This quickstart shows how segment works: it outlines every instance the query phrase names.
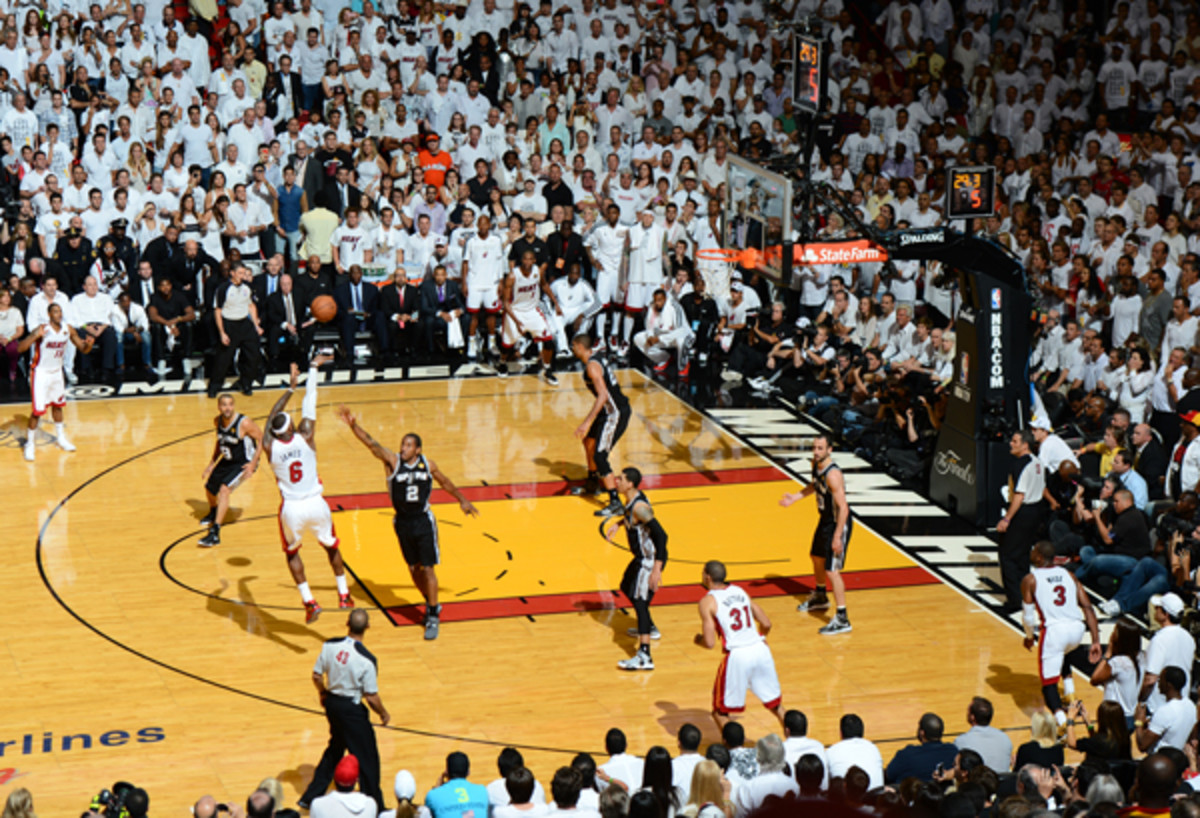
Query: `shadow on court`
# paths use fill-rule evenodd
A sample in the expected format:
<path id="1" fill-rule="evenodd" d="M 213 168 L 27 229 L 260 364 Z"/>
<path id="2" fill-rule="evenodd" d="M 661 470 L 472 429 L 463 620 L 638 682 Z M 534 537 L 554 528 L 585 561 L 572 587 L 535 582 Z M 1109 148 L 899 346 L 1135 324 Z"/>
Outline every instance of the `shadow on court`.
<path id="1" fill-rule="evenodd" d="M 256 580 L 256 575 L 238 579 L 237 598 L 242 604 L 219 598 L 228 588 L 228 582 L 224 580 L 208 599 L 206 606 L 209 612 L 232 621 L 248 634 L 264 638 L 297 654 L 309 653 L 310 648 L 285 637 L 292 637 L 312 639 L 318 646 L 324 642 L 326 637 L 304 624 L 304 609 L 298 605 L 292 619 L 276 616 L 265 609 L 257 606 L 249 587 L 249 581 Z"/>
<path id="2" fill-rule="evenodd" d="M 722 738 L 713 719 L 710 711 L 702 708 L 681 708 L 672 702 L 662 701 L 656 701 L 655 706 L 661 711 L 656 719 L 665 732 L 674 739 L 678 734 L 679 729 L 685 724 L 691 724 L 700 729 L 703 735 L 701 746 L 703 747 L 711 743 L 721 744 Z"/>
<path id="3" fill-rule="evenodd" d="M 1042 707 L 1041 688 L 1040 678 L 1034 673 L 1019 673 L 1004 665 L 993 664 L 988 666 L 989 674 L 985 682 L 996 693 L 1012 697 L 1013 704 L 1022 709 L 1028 711 Z M 1030 653 L 1030 662 L 1036 662 L 1036 656 Z"/>
<path id="4" fill-rule="evenodd" d="M 192 510 L 192 516 L 197 520 L 201 519 L 209 512 L 209 507 L 206 500 L 202 499 L 190 499 L 186 501 Z M 225 519 L 222 525 L 227 525 L 237 521 L 243 516 L 243 510 L 239 508 L 235 508 L 231 506 L 226 513 Z"/>

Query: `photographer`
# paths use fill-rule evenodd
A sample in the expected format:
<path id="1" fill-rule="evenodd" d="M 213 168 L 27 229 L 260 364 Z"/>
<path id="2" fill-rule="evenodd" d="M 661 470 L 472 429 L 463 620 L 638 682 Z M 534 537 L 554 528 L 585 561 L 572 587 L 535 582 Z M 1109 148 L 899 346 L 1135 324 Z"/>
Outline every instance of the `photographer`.
<path id="1" fill-rule="evenodd" d="M 749 331 L 746 343 L 739 345 L 733 350 L 728 365 L 730 369 L 740 372 L 744 376 L 749 376 L 753 373 L 761 373 L 766 367 L 768 356 L 772 349 L 784 339 L 792 337 L 792 331 L 785 319 L 785 309 L 782 302 L 773 302 L 771 306 L 769 315 L 760 314 L 749 320 Z M 750 385 L 755 387 L 755 381 L 761 381 L 760 385 L 766 387 L 765 377 L 751 378 Z"/>

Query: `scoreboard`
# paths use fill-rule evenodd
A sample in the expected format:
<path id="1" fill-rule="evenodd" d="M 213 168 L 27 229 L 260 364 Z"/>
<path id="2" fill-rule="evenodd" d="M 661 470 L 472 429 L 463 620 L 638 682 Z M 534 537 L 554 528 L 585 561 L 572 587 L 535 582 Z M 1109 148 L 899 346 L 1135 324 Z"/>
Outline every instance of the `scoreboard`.
<path id="1" fill-rule="evenodd" d="M 793 79 L 792 96 L 794 105 L 799 109 L 815 114 L 819 112 L 825 93 L 827 78 L 827 42 L 821 37 L 796 31 L 793 38 Z"/>
<path id="2" fill-rule="evenodd" d="M 987 217 L 995 214 L 995 196 L 996 172 L 994 167 L 961 167 L 947 170 L 947 197 L 945 209 L 947 218 L 956 219 Z"/>

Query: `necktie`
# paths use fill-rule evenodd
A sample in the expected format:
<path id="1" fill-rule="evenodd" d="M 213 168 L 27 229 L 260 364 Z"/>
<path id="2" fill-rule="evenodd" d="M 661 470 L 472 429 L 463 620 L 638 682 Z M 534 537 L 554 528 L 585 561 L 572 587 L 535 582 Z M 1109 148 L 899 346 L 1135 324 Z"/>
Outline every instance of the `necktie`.
<path id="1" fill-rule="evenodd" d="M 276 289 L 277 281 L 277 277 L 273 276 L 268 276 L 268 296 L 273 295 Z"/>
<path id="2" fill-rule="evenodd" d="M 348 189 L 344 184 L 341 189 L 342 191 L 342 200 L 344 209 L 349 207 L 348 194 Z"/>
<path id="3" fill-rule="evenodd" d="M 401 311 L 403 313 L 404 299 L 404 286 L 397 286 Z"/>
<path id="4" fill-rule="evenodd" d="M 353 307 L 354 311 L 359 312 L 362 310 L 361 293 L 361 284 L 356 284 L 353 288 Z"/>
<path id="5" fill-rule="evenodd" d="M 285 295 L 284 300 L 287 319 L 287 323 L 295 327 L 295 319 L 291 293 Z"/>
<path id="6" fill-rule="evenodd" d="M 444 285 L 439 285 L 437 290 L 438 294 L 438 300 L 439 304 L 443 303 L 445 299 L 444 298 Z"/>
<path id="7" fill-rule="evenodd" d="M 148 305 L 152 295 L 152 289 L 149 280 L 143 280 L 143 304 Z"/>

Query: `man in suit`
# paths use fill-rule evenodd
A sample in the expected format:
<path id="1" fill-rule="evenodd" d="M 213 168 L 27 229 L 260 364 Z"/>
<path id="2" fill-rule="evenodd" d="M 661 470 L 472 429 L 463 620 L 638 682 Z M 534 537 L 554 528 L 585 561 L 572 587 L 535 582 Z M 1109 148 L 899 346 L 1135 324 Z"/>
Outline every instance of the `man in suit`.
<path id="1" fill-rule="evenodd" d="M 478 73 L 479 91 L 495 106 L 499 106 L 499 95 L 501 82 L 499 70 L 494 66 L 490 55 L 484 54 L 480 56 Z"/>
<path id="2" fill-rule="evenodd" d="M 168 223 L 164 229 L 163 234 L 148 242 L 142 253 L 141 260 L 149 262 L 156 278 L 171 277 L 174 257 L 182 253 L 179 244 L 179 228 L 173 223 Z M 137 296 L 133 296 L 135 302 L 145 307 L 147 305 L 137 300 Z"/>
<path id="3" fill-rule="evenodd" d="M 209 293 L 201 293 L 201 283 L 217 273 L 219 263 L 205 252 L 196 240 L 188 240 L 184 242 L 183 253 L 174 253 L 170 275 L 176 289 L 189 296 L 198 309 L 208 308 Z"/>
<path id="4" fill-rule="evenodd" d="M 396 271 L 393 282 L 382 288 L 379 299 L 379 310 L 382 315 L 383 330 L 380 339 L 381 347 L 389 354 L 403 354 L 415 349 L 420 330 L 420 298 L 417 288 L 407 283 L 403 269 Z"/>
<path id="5" fill-rule="evenodd" d="M 344 217 L 345 210 L 350 207 L 357 208 L 361 206 L 362 194 L 360 190 L 351 183 L 350 174 L 350 166 L 346 164 L 340 164 L 337 169 L 333 183 L 327 189 L 331 195 L 329 205 L 340 219 Z"/>
<path id="6" fill-rule="evenodd" d="M 298 117 L 303 107 L 303 87 L 299 73 L 292 71 L 292 58 L 287 55 L 280 55 L 278 62 L 279 70 L 274 72 L 277 88 L 284 92 L 275 100 L 280 109 L 279 113 L 283 122 L 292 117 Z M 289 98 L 291 105 L 287 104 Z"/>
<path id="7" fill-rule="evenodd" d="M 262 273 L 254 278 L 251 285 L 256 303 L 260 305 L 266 305 L 269 299 L 280 287 L 280 276 L 284 268 L 284 262 L 282 254 L 276 253 L 267 260 Z"/>
<path id="8" fill-rule="evenodd" d="M 293 287 L 292 277 L 286 273 L 277 273 L 279 287 L 266 298 L 266 334 L 269 366 L 278 371 L 285 371 L 292 362 L 302 366 L 306 360 L 315 330 L 316 321 L 310 314 L 307 303 Z"/>
<path id="9" fill-rule="evenodd" d="M 139 262 L 136 274 L 129 282 L 127 289 L 132 301 L 144 309 L 148 308 L 157 290 L 157 281 L 170 276 L 155 276 L 151 262 L 144 258 Z"/>
<path id="10" fill-rule="evenodd" d="M 1168 455 L 1162 443 L 1158 440 L 1149 424 L 1141 423 L 1134 426 L 1131 437 L 1134 470 L 1143 477 L 1147 485 L 1150 499 L 1156 500 L 1164 498 L 1165 478 L 1168 465 Z"/>
<path id="11" fill-rule="evenodd" d="M 356 264 L 349 267 L 349 276 L 335 287 L 334 297 L 338 307 L 338 318 L 342 340 L 343 349 L 348 359 L 353 360 L 355 334 L 365 329 L 375 334 L 378 342 L 383 343 L 386 337 L 383 314 L 379 309 L 380 290 L 373 284 L 363 281 L 362 268 Z"/>
<path id="12" fill-rule="evenodd" d="M 446 268 L 439 264 L 434 268 L 432 276 L 426 278 L 419 287 L 421 323 L 426 350 L 431 356 L 434 352 L 435 336 L 438 332 L 446 332 L 451 321 L 457 321 L 462 331 L 461 337 L 465 340 L 469 321 L 465 311 L 465 305 L 458 282 L 448 280 Z"/>
<path id="13" fill-rule="evenodd" d="M 296 179 L 304 191 L 308 203 L 312 206 L 317 202 L 317 193 L 324 188 L 326 181 L 323 167 L 305 141 L 301 140 L 296 143 L 296 153 L 290 157 L 289 164 L 296 170 Z"/>

